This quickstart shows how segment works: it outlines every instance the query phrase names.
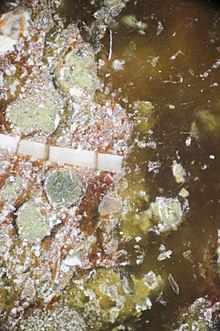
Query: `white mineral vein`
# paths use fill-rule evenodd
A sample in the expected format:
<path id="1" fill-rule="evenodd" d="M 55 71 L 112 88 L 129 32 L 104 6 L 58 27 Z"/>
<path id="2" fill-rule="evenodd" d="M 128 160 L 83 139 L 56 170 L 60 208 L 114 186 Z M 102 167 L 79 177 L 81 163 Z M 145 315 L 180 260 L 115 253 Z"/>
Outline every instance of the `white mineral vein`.
<path id="1" fill-rule="evenodd" d="M 76 166 L 86 167 L 94 169 L 116 172 L 122 170 L 123 157 L 118 155 L 109 154 L 101 153 L 95 151 L 67 148 L 66 147 L 52 146 L 42 143 L 29 140 L 22 139 L 21 140 L 19 136 L 15 136 L 0 134 L 0 149 L 6 149 L 10 152 L 30 156 L 37 159 L 64 164 L 68 164 Z"/>

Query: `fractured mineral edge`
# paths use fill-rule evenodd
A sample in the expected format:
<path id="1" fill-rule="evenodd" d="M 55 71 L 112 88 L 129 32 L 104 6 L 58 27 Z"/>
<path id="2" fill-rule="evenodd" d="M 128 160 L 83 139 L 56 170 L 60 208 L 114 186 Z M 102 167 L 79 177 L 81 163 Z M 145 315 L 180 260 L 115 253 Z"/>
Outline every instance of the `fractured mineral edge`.
<path id="1" fill-rule="evenodd" d="M 55 146 L 50 146 L 46 144 L 29 140 L 20 139 L 19 136 L 15 136 L 0 134 L 0 149 L 6 149 L 12 153 L 16 153 L 29 156 L 47 161 L 59 163 L 67 164 L 101 170 L 108 171 L 116 172 L 122 170 L 123 157 L 119 155 L 100 153 L 94 151 L 66 148 Z"/>

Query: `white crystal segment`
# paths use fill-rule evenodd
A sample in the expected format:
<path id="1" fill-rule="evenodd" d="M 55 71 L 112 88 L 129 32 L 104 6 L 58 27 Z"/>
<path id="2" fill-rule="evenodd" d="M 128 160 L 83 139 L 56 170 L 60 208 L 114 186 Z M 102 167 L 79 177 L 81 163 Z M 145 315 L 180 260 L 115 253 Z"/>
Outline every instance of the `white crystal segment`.
<path id="1" fill-rule="evenodd" d="M 50 146 L 49 149 L 49 161 L 54 162 L 65 164 L 69 164 L 79 166 L 91 168 L 96 168 L 96 163 L 97 153 L 93 151 L 91 151 L 76 149 L 66 148 L 54 146 Z"/>
<path id="2" fill-rule="evenodd" d="M 18 148 L 18 153 L 24 155 L 28 155 L 33 157 L 39 159 L 47 160 L 48 152 L 48 147 L 46 144 L 28 140 L 21 139 L 23 140 L 20 140 Z"/>
<path id="3" fill-rule="evenodd" d="M 20 138 L 19 136 L 12 136 L 8 135 L 0 134 L 0 148 L 2 149 L 6 149 L 10 152 L 15 153 L 17 151 L 18 147 L 18 145 Z"/>
<path id="4" fill-rule="evenodd" d="M 98 170 L 112 171 L 114 172 L 121 171 L 122 169 L 123 157 L 118 155 L 113 155 L 109 154 L 99 153 L 98 156 Z"/>

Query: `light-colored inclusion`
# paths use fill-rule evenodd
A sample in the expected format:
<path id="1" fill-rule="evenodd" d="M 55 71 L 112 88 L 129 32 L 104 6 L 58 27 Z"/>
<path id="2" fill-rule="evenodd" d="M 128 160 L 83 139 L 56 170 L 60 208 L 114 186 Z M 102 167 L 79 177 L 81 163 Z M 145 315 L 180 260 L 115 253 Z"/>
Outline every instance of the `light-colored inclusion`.
<path id="1" fill-rule="evenodd" d="M 24 190 L 24 180 L 19 177 L 12 177 L 11 175 L 7 181 L 0 191 L 0 202 L 5 202 L 3 201 L 11 202 L 11 203 L 17 200 Z"/>
<path id="2" fill-rule="evenodd" d="M 101 216 L 105 217 L 116 214 L 120 211 L 122 207 L 122 203 L 119 197 L 115 197 L 115 196 L 108 194 L 110 195 L 106 195 L 102 200 L 99 205 L 98 210 Z"/>
<path id="3" fill-rule="evenodd" d="M 153 273 L 149 273 L 142 278 L 137 278 L 122 269 L 109 270 L 101 268 L 85 274 L 80 278 L 74 277 L 64 292 L 65 303 L 69 308 L 77 310 L 84 316 L 86 320 L 90 319 L 91 327 L 98 327 L 96 323 L 99 321 L 105 324 L 119 322 L 131 316 L 139 316 L 142 311 L 151 308 L 151 302 L 149 298 L 150 293 L 161 286 L 161 278 Z"/>
<path id="4" fill-rule="evenodd" d="M 41 213 L 40 210 L 39 206 L 33 201 L 29 201 L 23 205 L 22 206 L 18 211 L 18 215 L 16 221 L 18 227 L 20 239 L 21 238 L 33 243 L 43 240 L 46 236 L 50 234 L 50 227 L 45 218 Z"/>
<path id="5" fill-rule="evenodd" d="M 83 185 L 81 179 L 75 171 L 63 169 L 58 169 L 51 171 L 47 174 L 44 186 L 47 197 L 51 205 L 54 207 L 62 208 L 63 207 L 68 207 L 75 203 L 82 196 L 83 190 Z"/>
<path id="6" fill-rule="evenodd" d="M 195 114 L 195 119 L 192 123 L 191 126 L 190 133 L 193 138 L 203 138 L 207 139 L 207 136 L 211 137 L 215 139 L 219 139 L 220 133 L 220 116 L 219 114 L 220 102 L 218 101 L 211 106 L 210 107 L 204 106 L 196 111 Z"/>
<path id="7" fill-rule="evenodd" d="M 183 210 L 180 202 L 177 198 L 173 198 L 157 197 L 155 202 L 150 203 L 150 207 L 148 210 L 148 214 L 150 218 L 152 221 L 157 223 L 158 227 L 161 232 L 164 232 L 172 230 L 176 230 L 178 225 L 181 223 L 183 215 Z"/>
<path id="8" fill-rule="evenodd" d="M 186 178 L 186 173 L 183 167 L 180 163 L 177 163 L 174 159 L 172 166 L 172 173 L 175 179 L 178 184 L 184 183 Z"/>
<path id="9" fill-rule="evenodd" d="M 135 130 L 140 133 L 145 133 L 149 130 L 153 128 L 155 123 L 154 110 L 155 109 L 152 103 L 148 101 L 135 101 L 132 106 L 132 111 L 133 109 L 132 115 L 133 121 L 134 119 Z"/>
<path id="10" fill-rule="evenodd" d="M 133 174 L 127 178 L 123 178 L 119 183 L 117 192 L 119 196 L 123 201 L 123 205 L 121 213 L 119 219 L 120 219 L 120 223 L 123 233 L 126 237 L 133 237 L 141 235 L 147 232 L 151 226 L 151 222 L 148 214 L 146 209 L 146 205 L 148 205 L 149 196 L 146 190 L 146 184 L 144 178 L 142 177 L 142 173 Z"/>
<path id="11" fill-rule="evenodd" d="M 0 28 L 0 56 L 5 54 L 5 53 L 9 51 L 13 51 L 13 46 L 17 44 L 18 39 L 22 36 L 26 36 L 27 35 L 30 17 L 30 13 L 23 11 L 25 12 L 18 13 L 20 12 L 15 13 L 11 12 L 4 14 L 0 17 L 0 23 L 1 21 Z"/>
<path id="12" fill-rule="evenodd" d="M 86 93 L 88 97 L 93 98 L 95 92 L 100 86 L 100 82 L 97 76 L 97 67 L 96 63 L 94 59 L 94 54 L 91 47 L 86 43 L 82 48 L 68 52 L 62 62 L 62 64 L 58 65 L 55 71 L 55 76 L 58 84 L 61 89 L 66 93 L 70 93 L 73 98 L 77 99 L 81 97 Z"/>
<path id="13" fill-rule="evenodd" d="M 46 135 L 50 135 L 55 131 L 58 126 L 60 120 L 59 113 L 59 107 L 52 101 L 48 101 L 40 103 L 36 102 L 32 97 L 28 99 L 20 100 L 14 102 L 9 105 L 6 111 L 6 119 L 11 123 L 13 131 L 20 134 L 26 135 L 40 131 Z"/>
<path id="14" fill-rule="evenodd" d="M 126 28 L 131 29 L 137 30 L 141 33 L 144 34 L 148 27 L 147 23 L 146 23 L 142 21 L 138 21 L 136 17 L 133 15 L 126 15 L 121 17 L 120 21 Z"/>

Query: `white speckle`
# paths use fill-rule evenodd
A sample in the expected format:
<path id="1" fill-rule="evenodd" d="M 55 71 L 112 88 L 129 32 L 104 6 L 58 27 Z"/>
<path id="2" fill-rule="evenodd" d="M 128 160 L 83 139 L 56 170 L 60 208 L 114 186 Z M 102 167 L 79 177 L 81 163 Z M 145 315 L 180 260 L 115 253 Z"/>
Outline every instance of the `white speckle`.
<path id="1" fill-rule="evenodd" d="M 17 43 L 17 41 L 7 36 L 4 36 L 0 35 L 0 56 L 5 54 L 5 53 L 9 51 L 13 51 L 14 49 L 14 45 L 18 44 Z"/>
<path id="2" fill-rule="evenodd" d="M 69 89 L 69 92 L 71 96 L 77 97 L 81 97 L 83 94 L 82 90 L 76 87 L 73 87 Z"/>
<path id="3" fill-rule="evenodd" d="M 68 272 L 70 268 L 68 268 L 70 267 L 64 264 L 61 265 L 61 269 L 64 273 Z"/>
<path id="4" fill-rule="evenodd" d="M 65 264 L 68 266 L 81 266 L 82 263 L 79 257 L 75 256 L 68 256 L 65 260 Z"/>
<path id="5" fill-rule="evenodd" d="M 184 188 L 182 188 L 178 194 L 180 196 L 184 198 L 187 198 L 189 196 L 189 192 Z"/>
<path id="6" fill-rule="evenodd" d="M 192 253 L 191 250 L 186 250 L 188 251 L 183 252 L 183 254 L 182 254 L 184 258 L 188 258 L 191 254 Z"/>
<path id="7" fill-rule="evenodd" d="M 157 65 L 159 58 L 159 56 L 149 56 L 147 60 L 147 62 L 151 64 L 153 68 L 154 67 Z"/>
<path id="8" fill-rule="evenodd" d="M 160 252 L 164 252 L 166 249 L 165 245 L 161 244 L 159 248 L 159 250 Z"/>
<path id="9" fill-rule="evenodd" d="M 159 172 L 159 168 L 161 167 L 161 165 L 159 161 L 152 162 L 154 161 L 149 161 L 148 164 L 148 172 L 152 172 L 153 171 L 154 173 L 158 173 Z"/>
<path id="10" fill-rule="evenodd" d="M 11 76 L 15 74 L 16 72 L 16 67 L 13 65 L 11 65 L 7 68 L 6 68 L 5 72 L 7 76 Z"/>
<path id="11" fill-rule="evenodd" d="M 214 83 L 209 86 L 211 87 L 218 87 L 219 86 L 218 82 L 214 82 Z"/>
<path id="12" fill-rule="evenodd" d="M 163 25 L 162 25 L 161 21 L 158 21 L 157 34 L 158 37 L 162 32 L 164 29 Z"/>
<path id="13" fill-rule="evenodd" d="M 188 138 L 187 136 L 185 143 L 187 148 L 188 147 L 190 146 L 192 142 L 192 138 L 190 136 Z"/>
<path id="14" fill-rule="evenodd" d="M 57 113 L 54 121 L 55 127 L 56 128 L 57 128 L 59 124 L 60 120 L 60 117 Z"/>
<path id="15" fill-rule="evenodd" d="M 176 293 L 178 296 L 179 294 L 179 287 L 177 283 L 174 279 L 171 273 L 170 275 L 169 273 L 168 278 L 169 282 L 175 294 Z"/>
<path id="16" fill-rule="evenodd" d="M 180 49 L 179 51 L 174 54 L 174 55 L 170 57 L 170 61 L 171 59 L 172 61 L 176 59 L 178 55 L 184 55 L 184 54 Z"/>
<path id="17" fill-rule="evenodd" d="M 98 62 L 99 67 L 101 67 L 105 65 L 105 62 L 101 59 L 99 59 Z"/>
<path id="18" fill-rule="evenodd" d="M 180 163 L 178 163 L 175 161 L 173 161 L 172 169 L 172 173 L 175 178 L 175 179 L 178 184 L 180 183 L 184 183 L 185 181 L 186 172 L 185 171 L 183 167 Z"/>
<path id="19" fill-rule="evenodd" d="M 157 276 L 156 275 L 153 271 L 149 271 L 144 277 L 144 284 L 150 288 L 152 290 L 153 290 L 159 286 L 160 278 L 161 277 Z"/>
<path id="20" fill-rule="evenodd" d="M 150 299 L 148 298 L 147 298 L 144 304 L 140 305 L 136 305 L 136 307 L 135 307 L 138 313 L 139 312 L 144 311 L 148 309 L 151 309 L 152 305 L 152 303 Z"/>
<path id="21" fill-rule="evenodd" d="M 29 66 L 33 66 L 34 64 L 34 62 L 32 58 L 29 58 L 28 61 L 27 61 Z"/>
<path id="22" fill-rule="evenodd" d="M 167 250 L 169 251 L 162 252 L 157 258 L 158 261 L 162 261 L 168 258 L 171 258 L 172 252 L 171 250 Z"/>
<path id="23" fill-rule="evenodd" d="M 115 71 L 117 71 L 124 70 L 124 66 L 125 62 L 124 60 L 119 60 L 117 59 L 113 61 L 112 66 Z"/>
<path id="24" fill-rule="evenodd" d="M 204 312 L 204 316 L 207 321 L 211 322 L 212 320 L 212 309 L 210 308 L 205 311 Z"/>
<path id="25" fill-rule="evenodd" d="M 135 237 L 136 242 L 138 243 L 142 238 L 143 237 Z"/>
<path id="26" fill-rule="evenodd" d="M 209 158 L 213 160 L 215 159 L 215 155 L 209 155 Z"/>

